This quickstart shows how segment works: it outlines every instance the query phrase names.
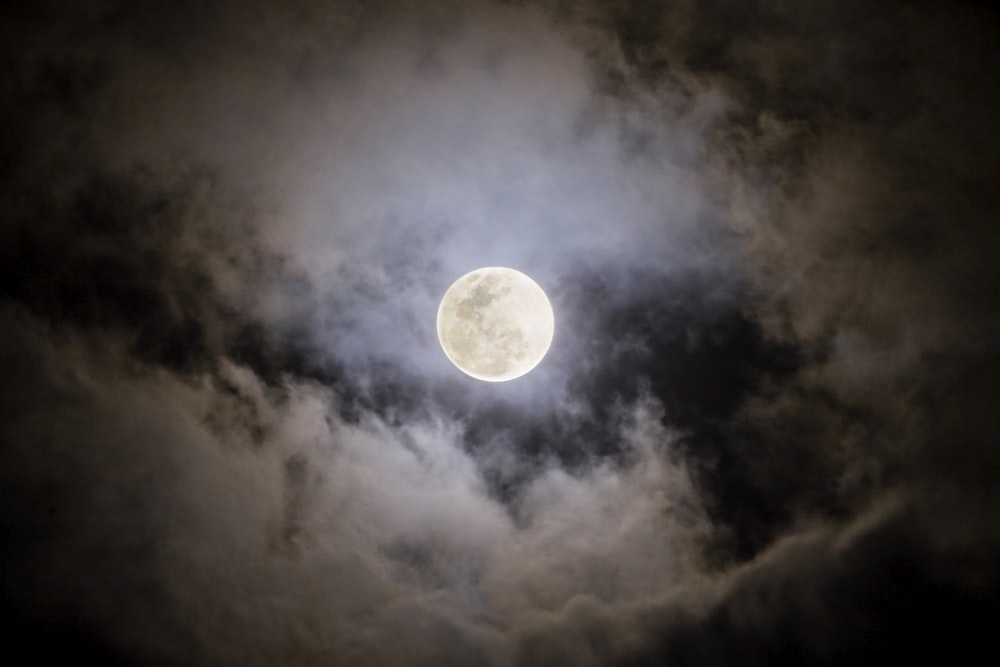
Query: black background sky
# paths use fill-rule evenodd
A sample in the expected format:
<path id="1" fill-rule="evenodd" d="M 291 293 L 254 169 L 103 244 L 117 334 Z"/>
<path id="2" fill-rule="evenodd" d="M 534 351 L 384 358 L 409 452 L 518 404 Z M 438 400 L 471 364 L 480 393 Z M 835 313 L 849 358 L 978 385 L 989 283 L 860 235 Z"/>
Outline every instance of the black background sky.
<path id="1" fill-rule="evenodd" d="M 974 649 L 993 656 L 1000 599 L 1000 434 L 998 377 L 1000 18 L 982 2 L 345 2 L 7 2 L 0 3 L 0 443 L 2 603 L 7 650 L 101 664 L 216 665 L 644 665 L 953 663 Z M 458 275 L 481 265 L 510 265 L 533 276 L 552 297 L 558 331 L 550 353 L 534 372 L 506 384 L 479 383 L 449 365 L 433 328 L 439 296 Z"/>

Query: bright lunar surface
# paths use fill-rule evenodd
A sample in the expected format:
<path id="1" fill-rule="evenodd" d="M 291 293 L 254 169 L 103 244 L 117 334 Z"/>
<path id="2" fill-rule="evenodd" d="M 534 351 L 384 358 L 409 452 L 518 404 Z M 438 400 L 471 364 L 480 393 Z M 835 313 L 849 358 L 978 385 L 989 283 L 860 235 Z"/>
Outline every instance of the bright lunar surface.
<path id="1" fill-rule="evenodd" d="M 494 382 L 507 381 L 524 375 L 537 365 L 549 349 L 554 333 L 554 314 L 547 296 L 538 284 L 520 271 L 503 267 L 484 267 L 463 275 L 446 292 L 438 309 L 437 330 L 439 339 L 446 355 L 460 370 L 477 379 Z"/>

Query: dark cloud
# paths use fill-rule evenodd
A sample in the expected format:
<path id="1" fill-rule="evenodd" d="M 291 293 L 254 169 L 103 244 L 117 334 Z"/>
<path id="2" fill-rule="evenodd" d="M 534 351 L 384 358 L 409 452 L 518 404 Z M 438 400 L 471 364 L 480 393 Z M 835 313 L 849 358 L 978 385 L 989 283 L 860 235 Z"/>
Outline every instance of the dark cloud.
<path id="1" fill-rule="evenodd" d="M 0 32 L 0 258 L 0 465 L 3 610 L 12 642 L 37 654 L 123 664 L 878 664 L 902 659 L 951 660 L 960 645 L 995 654 L 987 639 L 998 617 L 997 458 L 997 199 L 997 15 L 980 3 L 738 3 L 260 2 L 245 3 L 4 3 Z M 548 290 L 558 318 L 554 346 L 538 369 L 511 384 L 477 383 L 454 370 L 437 346 L 433 315 L 446 286 L 469 268 L 501 264 L 525 270 Z"/>

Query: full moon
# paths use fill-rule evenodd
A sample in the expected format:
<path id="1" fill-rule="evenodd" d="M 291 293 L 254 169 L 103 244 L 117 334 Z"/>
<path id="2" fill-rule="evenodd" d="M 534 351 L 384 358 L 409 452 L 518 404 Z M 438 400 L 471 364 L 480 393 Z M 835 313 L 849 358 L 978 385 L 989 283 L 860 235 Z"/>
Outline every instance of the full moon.
<path id="1" fill-rule="evenodd" d="M 524 273 L 506 267 L 484 267 L 465 274 L 453 283 L 442 298 L 437 315 L 437 332 L 442 347 L 449 360 L 463 372 L 477 379 L 492 382 L 508 381 L 523 375 L 534 369 L 548 351 L 554 335 L 554 315 L 550 302 L 542 288 Z"/>

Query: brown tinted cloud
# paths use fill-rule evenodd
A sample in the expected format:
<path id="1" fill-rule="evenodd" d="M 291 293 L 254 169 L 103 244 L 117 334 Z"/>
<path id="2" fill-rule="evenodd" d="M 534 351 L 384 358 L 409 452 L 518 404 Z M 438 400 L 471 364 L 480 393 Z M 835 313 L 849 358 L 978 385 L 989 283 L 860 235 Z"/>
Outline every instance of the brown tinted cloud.
<path id="1" fill-rule="evenodd" d="M 997 245 L 997 16 L 974 3 L 816 3 L 585 3 L 105 3 L 93 6 L 7 2 L 2 9 L 1 361 L 3 606 L 12 643 L 48 656 L 134 664 L 879 664 L 914 655 L 944 661 L 958 644 L 985 648 L 998 611 L 996 356 Z M 515 265 L 547 288 L 558 325 L 551 353 L 533 373 L 506 385 L 480 384 L 451 368 L 434 337 L 436 301 L 454 278 L 477 265 Z"/>

